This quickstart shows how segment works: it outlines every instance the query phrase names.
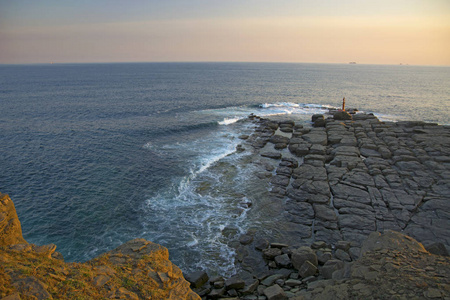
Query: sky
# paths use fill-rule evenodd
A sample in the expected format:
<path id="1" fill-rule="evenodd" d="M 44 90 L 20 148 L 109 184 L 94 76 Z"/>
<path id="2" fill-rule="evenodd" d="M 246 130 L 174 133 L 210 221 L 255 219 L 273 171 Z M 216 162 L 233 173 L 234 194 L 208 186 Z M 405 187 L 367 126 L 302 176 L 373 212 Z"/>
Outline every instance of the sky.
<path id="1" fill-rule="evenodd" d="M 132 62 L 190 61 L 269 62 L 346 63 L 351 61 L 367 64 L 450 65 L 450 0 L 270 0 L 165 0 L 76 0 L 0 0 L 0 64 L 51 63 Z"/>

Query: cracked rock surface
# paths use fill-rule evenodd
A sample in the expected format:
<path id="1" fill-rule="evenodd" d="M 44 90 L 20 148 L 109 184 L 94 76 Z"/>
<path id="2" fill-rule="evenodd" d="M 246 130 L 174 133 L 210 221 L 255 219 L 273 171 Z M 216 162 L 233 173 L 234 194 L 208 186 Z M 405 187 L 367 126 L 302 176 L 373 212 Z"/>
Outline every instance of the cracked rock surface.
<path id="1" fill-rule="evenodd" d="M 356 254 L 364 239 L 373 231 L 382 232 L 389 229 L 404 232 L 427 246 L 437 242 L 443 244 L 450 251 L 450 156 L 450 127 L 420 122 L 381 122 L 374 115 L 358 114 L 351 120 L 340 121 L 330 118 L 326 119 L 322 127 L 307 128 L 292 122 L 278 122 L 279 126 L 288 124 L 291 130 L 280 130 L 275 120 L 259 119 L 257 131 L 249 139 L 256 154 L 261 153 L 262 157 L 275 163 L 275 171 L 270 179 L 271 189 L 270 193 L 275 202 L 283 206 L 285 221 L 290 223 L 299 233 L 298 238 L 308 242 L 325 241 L 332 244 L 338 241 L 348 241 Z M 276 145 L 281 142 L 287 145 L 287 149 L 277 149 Z"/>

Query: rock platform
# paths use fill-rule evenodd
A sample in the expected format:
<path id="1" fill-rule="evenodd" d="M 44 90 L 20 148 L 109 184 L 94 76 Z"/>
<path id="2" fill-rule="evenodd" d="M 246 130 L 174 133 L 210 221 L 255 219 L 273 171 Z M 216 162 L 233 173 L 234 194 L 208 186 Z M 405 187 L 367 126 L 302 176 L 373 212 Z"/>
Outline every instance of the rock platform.
<path id="1" fill-rule="evenodd" d="M 270 193 L 273 201 L 283 207 L 284 222 L 308 242 L 325 241 L 332 244 L 342 240 L 350 242 L 352 258 L 356 258 L 363 240 L 373 231 L 383 232 L 388 229 L 404 232 L 427 246 L 437 242 L 441 243 L 450 251 L 450 127 L 420 122 L 381 122 L 371 114 L 355 114 L 352 120 L 337 120 L 329 118 L 319 123 L 320 127 L 307 128 L 288 120 L 276 121 L 257 119 L 257 130 L 244 142 L 244 147 L 250 145 L 254 153 L 261 156 L 262 168 L 270 162 L 274 168 L 270 175 L 271 189 Z"/>
<path id="2" fill-rule="evenodd" d="M 240 153 L 247 151 L 254 156 L 253 162 L 259 168 L 255 175 L 269 187 L 267 193 L 268 203 L 258 208 L 258 201 L 254 201 L 252 208 L 259 209 L 262 218 L 273 219 L 273 239 L 253 228 L 239 238 L 235 245 L 237 259 L 242 271 L 228 279 L 216 277 L 194 290 L 205 299 L 389 299 L 450 299 L 450 274 L 448 253 L 450 246 L 450 127 L 422 122 L 383 122 L 371 114 L 349 114 L 340 112 L 335 118 L 315 115 L 311 126 L 306 126 L 287 119 L 265 119 L 250 115 L 256 127 L 253 134 L 241 137 L 244 142 L 238 146 Z M 232 286 L 226 283 L 231 280 L 241 285 Z"/>

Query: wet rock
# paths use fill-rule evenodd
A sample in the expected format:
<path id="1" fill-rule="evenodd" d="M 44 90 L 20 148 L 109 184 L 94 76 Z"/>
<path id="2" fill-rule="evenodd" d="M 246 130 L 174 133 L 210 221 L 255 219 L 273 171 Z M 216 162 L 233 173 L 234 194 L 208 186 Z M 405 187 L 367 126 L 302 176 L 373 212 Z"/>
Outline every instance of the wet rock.
<path id="1" fill-rule="evenodd" d="M 342 261 L 338 260 L 330 260 L 325 263 L 325 265 L 321 268 L 320 272 L 323 277 L 327 279 L 331 279 L 334 272 L 343 268 L 344 267 L 344 263 Z"/>
<path id="2" fill-rule="evenodd" d="M 328 204 L 330 200 L 330 196 L 313 194 L 302 190 L 292 189 L 288 189 L 287 192 L 288 197 L 299 202 L 306 202 L 324 204 Z M 295 188 L 296 185 L 295 180 L 292 184 Z"/>
<path id="3" fill-rule="evenodd" d="M 317 271 L 317 265 L 314 265 L 314 264 L 307 260 L 306 260 L 298 270 L 299 275 L 303 278 L 304 278 L 315 275 Z"/>
<path id="4" fill-rule="evenodd" d="M 282 155 L 281 153 L 277 152 L 263 152 L 265 153 L 261 153 L 261 156 L 273 159 L 281 159 Z"/>
<path id="5" fill-rule="evenodd" d="M 313 126 L 316 127 L 325 127 L 326 122 L 325 121 L 324 116 L 321 114 L 314 114 L 312 117 Z"/>
<path id="6" fill-rule="evenodd" d="M 323 195 L 328 197 L 331 195 L 330 188 L 327 182 L 323 181 L 304 181 L 298 188 L 302 190 L 311 194 L 318 195 L 316 194 Z M 297 187 L 297 186 L 293 184 L 293 187 Z M 299 182 L 297 179 L 296 183 Z"/>
<path id="7" fill-rule="evenodd" d="M 338 111 L 334 113 L 333 112 L 333 116 L 334 120 L 352 120 L 352 115 L 345 111 Z"/>
<path id="8" fill-rule="evenodd" d="M 283 143 L 278 143 L 274 145 L 274 149 L 279 150 L 281 150 L 287 148 L 287 145 L 289 144 Z"/>
<path id="9" fill-rule="evenodd" d="M 273 242 L 275 243 L 270 243 L 270 247 L 273 248 L 277 248 L 281 249 L 289 247 L 289 245 L 284 243 L 279 243 Z"/>
<path id="10" fill-rule="evenodd" d="M 263 250 L 268 248 L 270 244 L 267 240 L 268 239 L 259 238 L 257 240 L 256 238 L 255 245 L 255 249 L 262 251 Z"/>
<path id="11" fill-rule="evenodd" d="M 290 133 L 293 132 L 293 127 L 291 126 L 286 125 L 288 126 L 280 126 L 279 130 L 286 133 Z"/>
<path id="12" fill-rule="evenodd" d="M 291 260 L 293 265 L 295 269 L 299 270 L 301 268 L 305 261 L 307 261 L 311 262 L 314 266 L 318 266 L 318 262 L 317 257 L 313 250 L 309 247 L 301 247 L 295 250 L 294 250 L 291 256 Z"/>
<path id="13" fill-rule="evenodd" d="M 224 294 L 225 295 L 226 290 L 225 288 L 221 288 L 219 289 L 214 289 L 209 293 L 208 297 L 212 299 L 216 299 L 223 298 Z"/>
<path id="14" fill-rule="evenodd" d="M 292 144 L 292 142 L 289 146 L 289 151 L 293 154 L 299 157 L 301 157 L 307 155 L 309 152 L 310 145 L 308 144 Z"/>
<path id="15" fill-rule="evenodd" d="M 319 181 L 323 181 L 327 180 L 327 172 L 325 168 L 323 167 L 316 167 L 312 165 L 306 164 L 304 164 L 299 167 L 295 169 L 294 170 L 292 175 L 295 179 L 297 178 L 315 180 Z"/>
<path id="16" fill-rule="evenodd" d="M 345 251 L 348 251 L 350 249 L 351 245 L 351 243 L 347 241 L 339 241 L 335 244 L 335 248 L 337 249 L 341 249 Z"/>
<path id="17" fill-rule="evenodd" d="M 265 258 L 271 260 L 272 260 L 277 256 L 281 255 L 282 253 L 281 249 L 277 248 L 268 248 L 270 249 L 265 249 L 262 251 Z"/>
<path id="18" fill-rule="evenodd" d="M 277 175 L 272 177 L 271 182 L 273 185 L 277 185 L 280 186 L 285 187 L 289 185 L 290 177 L 288 176 L 281 175 Z"/>
<path id="19" fill-rule="evenodd" d="M 266 263 L 261 255 L 254 254 L 250 254 L 250 255 L 243 258 L 242 265 L 243 269 L 251 273 L 254 277 L 258 279 L 262 279 L 266 277 L 270 274 L 269 269 Z"/>
<path id="20" fill-rule="evenodd" d="M 243 245 L 247 245 L 252 243 L 253 241 L 253 236 L 249 235 L 243 235 L 239 238 L 239 242 Z"/>
<path id="21" fill-rule="evenodd" d="M 431 253 L 437 255 L 445 256 L 449 256 L 449 255 L 446 248 L 445 247 L 443 243 L 437 242 L 438 243 L 434 243 L 426 247 L 426 250 Z"/>
<path id="22" fill-rule="evenodd" d="M 287 158 L 283 157 L 282 160 L 279 165 L 281 167 L 297 168 L 298 166 L 298 161 L 296 159 L 292 158 Z"/>
<path id="23" fill-rule="evenodd" d="M 285 167 L 281 166 L 277 168 L 276 171 L 277 174 L 287 176 L 291 176 L 291 175 L 293 171 L 293 169 L 289 167 Z"/>
<path id="24" fill-rule="evenodd" d="M 269 276 L 263 280 L 261 282 L 262 285 L 266 286 L 270 286 L 274 284 L 277 280 L 285 278 L 283 274 L 275 274 L 270 276 Z"/>
<path id="25" fill-rule="evenodd" d="M 284 267 L 289 267 L 291 265 L 291 261 L 288 255 L 289 254 L 281 254 L 283 255 L 276 256 L 274 259 L 277 264 L 277 266 Z"/>
<path id="26" fill-rule="evenodd" d="M 280 144 L 280 143 L 284 144 L 288 144 L 290 140 L 288 137 L 279 135 L 274 135 L 269 139 L 269 143 L 270 142 L 274 144 Z"/>
<path id="27" fill-rule="evenodd" d="M 245 281 L 238 276 L 233 276 L 225 281 L 225 286 L 227 290 L 234 289 L 243 289 L 245 286 Z"/>
<path id="28" fill-rule="evenodd" d="M 311 132 L 309 133 L 302 136 L 302 137 L 305 141 L 310 143 L 313 144 L 317 144 L 321 145 L 326 146 L 328 141 L 327 136 L 325 132 Z"/>
<path id="29" fill-rule="evenodd" d="M 328 246 L 328 244 L 324 241 L 316 241 L 312 243 L 311 246 L 312 249 L 318 249 L 327 248 Z"/>
<path id="30" fill-rule="evenodd" d="M 347 261 L 347 262 L 351 261 L 350 255 L 348 253 L 341 249 L 337 249 L 335 253 L 335 257 L 340 260 L 343 261 Z"/>
<path id="31" fill-rule="evenodd" d="M 328 206 L 323 205 L 319 205 L 315 204 L 314 206 L 315 216 L 317 218 L 325 221 L 336 222 L 338 219 L 334 210 Z"/>
<path id="32" fill-rule="evenodd" d="M 327 252 L 317 251 L 316 254 L 318 259 L 318 263 L 321 265 L 323 265 L 328 261 L 332 259 L 332 255 L 331 252 Z"/>
<path id="33" fill-rule="evenodd" d="M 285 292 L 279 285 L 275 284 L 275 285 L 269 287 L 265 289 L 264 290 L 264 294 L 267 298 L 269 300 L 287 300 L 288 298 Z"/>
<path id="34" fill-rule="evenodd" d="M 331 190 L 335 198 L 344 199 L 358 202 L 358 203 L 370 205 L 371 203 L 371 199 L 369 194 L 366 190 L 347 185 L 341 184 L 337 184 L 333 186 L 332 185 Z"/>
<path id="35" fill-rule="evenodd" d="M 198 288 L 202 286 L 207 282 L 208 282 L 209 277 L 206 272 L 202 271 L 197 271 L 195 272 L 189 273 L 184 275 L 185 279 L 189 282 L 191 283 L 191 287 L 196 288 Z"/>

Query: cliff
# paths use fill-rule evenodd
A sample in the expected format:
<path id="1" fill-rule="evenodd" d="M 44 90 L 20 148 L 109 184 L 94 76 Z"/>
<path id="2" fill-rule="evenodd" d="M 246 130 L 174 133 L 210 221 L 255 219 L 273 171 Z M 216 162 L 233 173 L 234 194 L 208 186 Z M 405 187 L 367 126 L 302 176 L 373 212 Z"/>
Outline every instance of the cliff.
<path id="1" fill-rule="evenodd" d="M 85 263 L 65 263 L 61 254 L 55 252 L 56 246 L 53 244 L 41 246 L 27 243 L 23 237 L 19 220 L 13 203 L 7 194 L 0 194 L 0 298 L 5 300 L 18 299 L 201 299 L 190 288 L 181 271 L 177 266 L 170 262 L 168 250 L 163 246 L 141 239 L 132 240 L 111 251 Z"/>

